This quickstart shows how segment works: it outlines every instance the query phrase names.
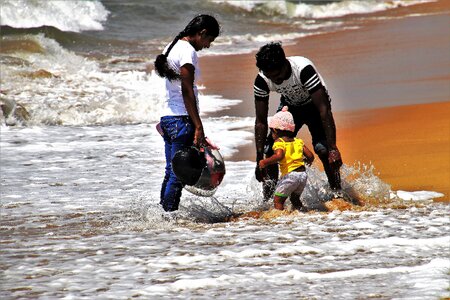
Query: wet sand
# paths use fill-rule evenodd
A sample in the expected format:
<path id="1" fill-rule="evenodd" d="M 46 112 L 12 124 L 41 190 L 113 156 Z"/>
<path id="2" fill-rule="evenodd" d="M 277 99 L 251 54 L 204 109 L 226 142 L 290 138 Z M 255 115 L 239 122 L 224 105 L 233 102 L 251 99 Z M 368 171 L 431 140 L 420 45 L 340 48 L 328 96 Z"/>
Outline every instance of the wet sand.
<path id="1" fill-rule="evenodd" d="M 379 173 L 379 177 L 391 185 L 393 190 L 402 190 L 413 191 L 424 190 L 440 192 L 446 194 L 445 199 L 449 201 L 450 187 L 450 102 L 384 108 L 345 113 L 338 113 L 337 118 L 340 125 L 338 135 L 339 146 L 346 164 L 351 165 L 359 162 L 367 164 L 372 163 Z"/>
<path id="2" fill-rule="evenodd" d="M 346 164 L 351 165 L 358 162 L 374 165 L 381 179 L 390 184 L 393 190 L 429 190 L 444 193 L 448 202 L 450 193 L 450 70 L 450 1 L 445 0 L 376 13 L 377 18 L 356 24 L 361 28 L 307 37 L 297 40 L 295 45 L 284 45 L 286 55 L 302 55 L 311 59 L 325 79 L 332 98 L 332 103 L 338 130 L 337 135 L 339 146 Z M 225 112 L 229 115 L 242 116 L 254 116 L 253 95 L 253 81 L 257 72 L 254 60 L 254 53 L 216 57 L 202 57 L 200 61 L 204 76 L 203 80 L 208 94 L 218 94 L 230 99 L 243 99 L 242 103 Z M 233 160 L 254 160 L 254 145 L 243 147 Z M 272 93 L 270 104 L 270 114 L 274 113 L 279 97 Z M 305 127 L 299 134 L 310 144 L 309 135 Z M 396 18 L 412 13 L 419 15 L 406 18 Z M 418 14 L 429 13 L 424 16 Z"/>

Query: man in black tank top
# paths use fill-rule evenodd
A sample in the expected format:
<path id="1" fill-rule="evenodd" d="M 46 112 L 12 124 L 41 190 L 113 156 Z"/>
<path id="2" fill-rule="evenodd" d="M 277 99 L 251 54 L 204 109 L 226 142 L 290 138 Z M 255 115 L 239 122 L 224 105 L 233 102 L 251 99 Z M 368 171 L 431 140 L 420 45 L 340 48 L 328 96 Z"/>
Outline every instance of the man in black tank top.
<path id="1" fill-rule="evenodd" d="M 323 80 L 310 60 L 302 56 L 286 57 L 280 43 L 269 43 L 262 47 L 256 55 L 256 65 L 260 71 L 255 80 L 254 89 L 256 116 L 255 130 L 256 156 L 257 164 L 255 174 L 258 181 L 263 182 L 264 196 L 267 200 L 272 196 L 278 177 L 278 169 L 276 165 L 261 171 L 258 167 L 259 161 L 264 158 L 264 154 L 271 155 L 273 141 L 271 135 L 267 136 L 268 130 L 267 120 L 269 107 L 269 91 L 275 91 L 281 95 L 278 111 L 284 106 L 288 106 L 289 110 L 292 114 L 296 125 L 294 134 L 296 135 L 301 127 L 306 124 L 311 134 L 314 150 L 322 162 L 331 189 L 335 192 L 335 196 L 340 196 L 341 190 L 340 168 L 342 164 L 341 156 L 336 144 L 336 129 L 334 120 L 331 110 L 331 102 Z"/>

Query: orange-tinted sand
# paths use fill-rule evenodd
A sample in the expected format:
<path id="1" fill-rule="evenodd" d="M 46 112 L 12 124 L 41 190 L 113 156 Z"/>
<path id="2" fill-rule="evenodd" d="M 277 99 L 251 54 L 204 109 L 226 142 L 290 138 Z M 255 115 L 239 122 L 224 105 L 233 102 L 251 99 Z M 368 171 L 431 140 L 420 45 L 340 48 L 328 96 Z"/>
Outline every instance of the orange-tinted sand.
<path id="1" fill-rule="evenodd" d="M 312 59 L 325 79 L 330 92 L 337 126 L 338 145 L 347 166 L 358 162 L 374 165 L 381 179 L 392 186 L 392 190 L 404 190 L 413 191 L 426 190 L 444 193 L 445 197 L 439 199 L 449 201 L 450 195 L 450 54 L 450 27 L 441 25 L 449 24 L 450 1 L 442 0 L 378 13 L 380 17 L 400 16 L 411 13 L 432 13 L 427 16 L 385 20 L 383 19 L 367 21 L 358 29 L 307 37 L 298 40 L 296 44 L 284 47 L 287 55 L 302 55 Z M 207 94 L 218 94 L 230 99 L 242 99 L 243 103 L 224 113 L 228 115 L 254 116 L 253 95 L 253 81 L 257 72 L 254 59 L 254 53 L 216 57 L 202 57 L 200 61 Z M 243 147 L 233 160 L 255 160 L 254 145 Z M 278 98 L 273 94 L 270 104 L 271 114 L 278 104 Z M 299 136 L 310 144 L 309 133 L 303 128 Z"/>
<path id="2" fill-rule="evenodd" d="M 423 190 L 436 191 L 446 194 L 445 199 L 449 201 L 450 189 L 450 102 L 376 109 L 364 111 L 338 114 L 337 118 L 340 125 L 338 135 L 339 146 L 346 164 L 351 165 L 357 161 L 368 164 L 371 162 L 379 173 L 379 177 L 391 185 L 393 190 L 407 190 L 412 191 Z"/>

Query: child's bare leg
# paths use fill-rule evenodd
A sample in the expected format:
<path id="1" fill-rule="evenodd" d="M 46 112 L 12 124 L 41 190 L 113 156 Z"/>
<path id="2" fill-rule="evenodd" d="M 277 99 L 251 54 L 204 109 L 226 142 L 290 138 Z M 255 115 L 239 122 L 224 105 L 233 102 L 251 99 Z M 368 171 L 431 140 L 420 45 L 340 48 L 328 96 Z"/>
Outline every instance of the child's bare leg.
<path id="1" fill-rule="evenodd" d="M 288 197 L 284 197 L 275 195 L 274 198 L 274 208 L 279 210 L 283 210 L 284 208 L 284 204 L 287 198 Z"/>

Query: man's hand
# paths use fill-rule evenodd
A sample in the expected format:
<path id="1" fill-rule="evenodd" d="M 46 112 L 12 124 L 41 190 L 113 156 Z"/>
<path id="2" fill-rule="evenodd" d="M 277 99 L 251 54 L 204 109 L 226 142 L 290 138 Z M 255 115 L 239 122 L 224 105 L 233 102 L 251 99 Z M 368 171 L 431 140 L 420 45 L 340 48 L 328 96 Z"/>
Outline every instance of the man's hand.
<path id="1" fill-rule="evenodd" d="M 260 182 L 263 182 L 267 176 L 267 170 L 268 169 L 259 167 L 262 160 L 258 162 L 257 163 L 255 170 L 255 175 L 256 179 Z"/>
<path id="2" fill-rule="evenodd" d="M 328 160 L 331 167 L 335 169 L 338 169 L 343 165 L 341 155 L 338 149 L 337 148 L 329 151 Z"/>
<path id="3" fill-rule="evenodd" d="M 258 164 L 259 168 L 262 169 L 266 168 L 267 164 L 266 166 L 265 160 L 260 160 Z"/>

